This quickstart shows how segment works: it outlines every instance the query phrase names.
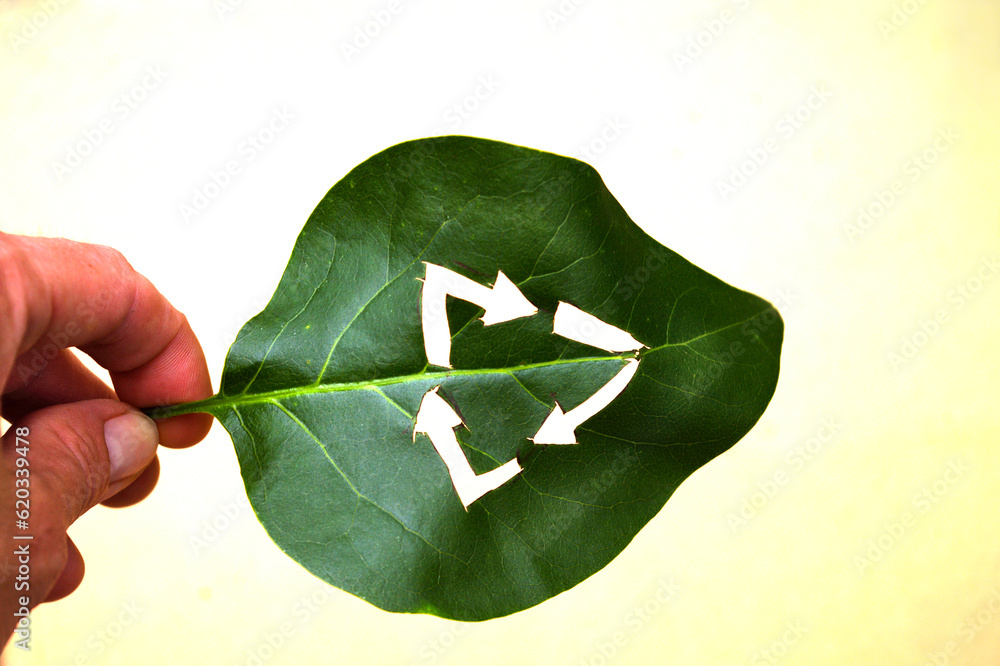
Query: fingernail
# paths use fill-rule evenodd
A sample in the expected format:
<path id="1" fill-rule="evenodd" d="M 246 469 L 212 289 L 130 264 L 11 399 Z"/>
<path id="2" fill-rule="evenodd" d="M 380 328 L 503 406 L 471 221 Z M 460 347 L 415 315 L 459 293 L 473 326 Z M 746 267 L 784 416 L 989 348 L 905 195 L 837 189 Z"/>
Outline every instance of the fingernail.
<path id="1" fill-rule="evenodd" d="M 110 465 L 110 482 L 113 483 L 134 474 L 146 467 L 155 454 L 158 443 L 158 431 L 155 422 L 140 413 L 128 413 L 108 420 L 105 424 L 104 430 Z"/>

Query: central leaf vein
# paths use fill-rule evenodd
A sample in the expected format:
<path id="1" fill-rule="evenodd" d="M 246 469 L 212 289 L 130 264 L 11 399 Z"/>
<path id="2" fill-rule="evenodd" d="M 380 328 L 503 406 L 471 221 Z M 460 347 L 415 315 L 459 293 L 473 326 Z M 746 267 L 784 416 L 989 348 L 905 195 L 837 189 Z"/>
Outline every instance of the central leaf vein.
<path id="1" fill-rule="evenodd" d="M 431 372 L 423 371 L 415 373 L 362 381 L 307 385 L 309 386 L 284 388 L 253 394 L 247 393 L 234 396 L 225 396 L 219 395 L 200 403 L 188 403 L 192 407 L 217 409 L 249 404 L 270 402 L 317 394 L 362 390 L 375 390 L 381 387 L 416 382 L 439 383 L 453 377 L 465 377 L 487 375 L 510 375 L 522 371 L 568 364 L 603 362 L 621 360 L 622 356 L 618 355 L 564 359 L 524 364 L 509 367 L 470 369 L 455 369 Z M 405 413 L 404 408 L 394 405 Z"/>

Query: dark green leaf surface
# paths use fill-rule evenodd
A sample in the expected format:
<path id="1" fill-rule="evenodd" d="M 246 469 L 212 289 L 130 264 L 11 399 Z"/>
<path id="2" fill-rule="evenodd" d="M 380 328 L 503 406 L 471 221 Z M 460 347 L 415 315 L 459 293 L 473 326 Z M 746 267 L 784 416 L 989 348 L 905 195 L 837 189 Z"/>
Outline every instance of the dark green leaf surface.
<path id="1" fill-rule="evenodd" d="M 217 415 L 233 438 L 250 501 L 267 532 L 283 550 L 317 576 L 386 610 L 430 613 L 461 620 L 484 620 L 528 608 L 583 581 L 611 561 L 659 510 L 684 478 L 738 441 L 758 420 L 776 388 L 782 322 L 768 302 L 723 283 L 657 243 L 632 222 L 592 168 L 575 160 L 482 139 L 446 137 L 403 143 L 368 159 L 333 187 L 309 217 L 270 304 L 243 328 L 227 357 L 220 394 L 196 407 Z M 449 298 L 453 369 L 426 365 L 420 317 L 422 262 L 436 263 L 488 286 L 502 270 L 540 311 L 536 316 L 483 327 L 478 306 Z M 636 377 L 610 405 L 576 430 L 579 445 L 542 447 L 529 441 L 558 400 L 564 410 L 579 405 L 621 369 L 630 354 L 612 354 L 552 334 L 557 302 L 568 302 L 631 334 L 644 344 Z M 525 471 L 464 509 L 441 458 L 425 433 L 414 435 L 415 417 L 424 393 L 437 385 L 467 425 L 455 431 L 472 468 L 480 474 L 518 456 Z"/>

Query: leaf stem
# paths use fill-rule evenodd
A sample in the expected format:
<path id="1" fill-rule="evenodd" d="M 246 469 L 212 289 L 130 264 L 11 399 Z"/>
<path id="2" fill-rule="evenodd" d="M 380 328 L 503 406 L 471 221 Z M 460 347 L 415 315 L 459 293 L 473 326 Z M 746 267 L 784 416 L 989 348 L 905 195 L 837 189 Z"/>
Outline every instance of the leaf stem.
<path id="1" fill-rule="evenodd" d="M 212 408 L 217 406 L 220 396 L 215 395 L 210 398 L 203 400 L 164 406 L 149 407 L 140 410 L 146 415 L 153 419 L 164 419 L 185 414 L 196 413 L 207 413 L 215 415 L 217 410 Z"/>

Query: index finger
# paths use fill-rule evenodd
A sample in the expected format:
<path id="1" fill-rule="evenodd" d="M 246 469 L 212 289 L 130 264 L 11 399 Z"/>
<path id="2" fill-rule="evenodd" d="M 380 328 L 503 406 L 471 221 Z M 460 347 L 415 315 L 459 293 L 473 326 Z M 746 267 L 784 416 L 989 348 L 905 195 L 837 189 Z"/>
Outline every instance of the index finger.
<path id="1" fill-rule="evenodd" d="M 120 253 L 112 248 L 60 239 L 36 238 L 0 234 L 0 261 L 12 304 L 11 328 L 3 333 L 22 341 L 18 354 L 44 343 L 78 347 L 109 371 L 118 399 L 138 407 L 158 406 L 203 399 L 213 395 L 205 356 L 188 322 L 145 277 L 136 272 Z M 204 438 L 213 422 L 208 414 L 190 414 L 158 422 L 161 444 L 177 447 L 191 445 Z"/>

